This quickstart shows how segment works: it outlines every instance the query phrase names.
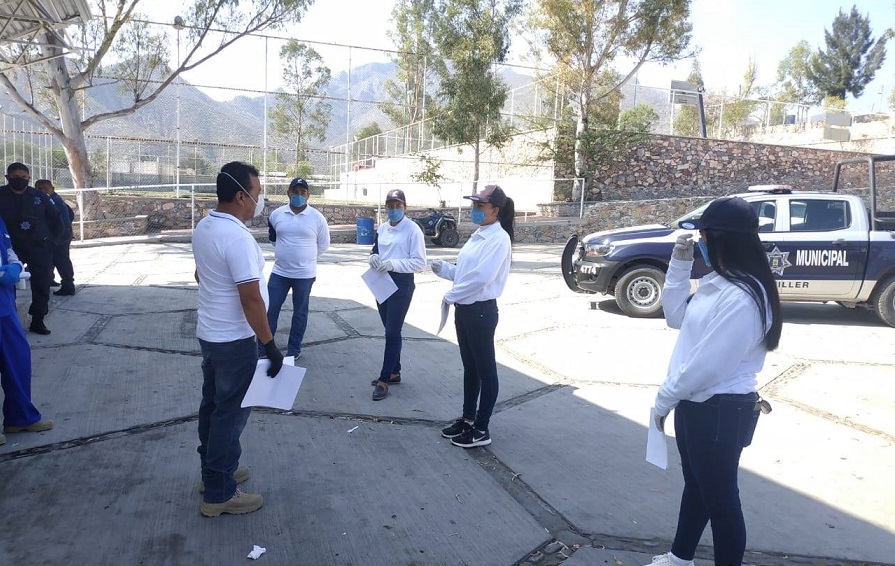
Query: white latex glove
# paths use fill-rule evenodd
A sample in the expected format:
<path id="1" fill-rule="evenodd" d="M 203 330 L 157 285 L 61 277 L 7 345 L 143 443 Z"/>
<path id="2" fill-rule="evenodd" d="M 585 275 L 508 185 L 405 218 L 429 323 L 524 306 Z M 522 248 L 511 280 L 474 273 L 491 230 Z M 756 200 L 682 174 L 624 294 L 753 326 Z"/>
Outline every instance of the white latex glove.
<path id="1" fill-rule="evenodd" d="M 692 239 L 692 234 L 689 233 L 678 236 L 672 252 L 672 258 L 683 261 L 693 261 L 694 257 L 694 242 Z"/>
<path id="2" fill-rule="evenodd" d="M 433 273 L 438 274 L 441 272 L 443 264 L 443 260 L 439 258 L 432 260 L 431 264 L 431 268 L 433 272 Z"/>
<path id="3" fill-rule="evenodd" d="M 369 266 L 374 269 L 378 270 L 381 264 L 380 258 L 378 254 L 371 254 L 369 257 Z"/>
<path id="4" fill-rule="evenodd" d="M 394 260 L 382 260 L 379 267 L 377 267 L 378 272 L 394 271 L 396 267 Z"/>
<path id="5" fill-rule="evenodd" d="M 659 430 L 664 432 L 664 426 L 666 418 L 666 416 L 664 415 L 655 414 L 655 423 L 657 427 Z"/>

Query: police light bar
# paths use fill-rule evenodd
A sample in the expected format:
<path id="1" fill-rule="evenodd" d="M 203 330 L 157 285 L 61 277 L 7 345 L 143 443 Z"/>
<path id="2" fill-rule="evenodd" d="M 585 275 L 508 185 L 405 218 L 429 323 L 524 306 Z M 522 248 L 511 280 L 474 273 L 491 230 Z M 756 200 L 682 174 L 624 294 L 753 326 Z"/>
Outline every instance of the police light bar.
<path id="1" fill-rule="evenodd" d="M 771 184 L 767 185 L 753 185 L 748 187 L 748 192 L 762 192 L 776 194 L 790 194 L 794 190 L 791 185 L 779 184 Z"/>

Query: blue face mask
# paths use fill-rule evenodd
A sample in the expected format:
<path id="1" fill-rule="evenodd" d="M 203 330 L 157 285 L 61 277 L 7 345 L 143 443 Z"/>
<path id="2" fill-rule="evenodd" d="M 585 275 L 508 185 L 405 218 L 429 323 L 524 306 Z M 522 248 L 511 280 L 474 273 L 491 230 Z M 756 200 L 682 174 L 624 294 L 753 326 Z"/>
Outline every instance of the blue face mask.
<path id="1" fill-rule="evenodd" d="M 479 208 L 474 208 L 470 213 L 471 220 L 474 224 L 479 225 L 484 221 L 486 216 L 484 210 Z"/>
<path id="2" fill-rule="evenodd" d="M 290 195 L 289 200 L 291 206 L 298 208 L 305 206 L 307 203 L 307 199 L 303 196 L 299 194 Z"/>
<path id="3" fill-rule="evenodd" d="M 389 221 L 395 223 L 399 222 L 404 216 L 404 211 L 399 208 L 397 209 L 388 209 L 387 214 Z"/>
<path id="4" fill-rule="evenodd" d="M 708 250 L 707 245 L 704 239 L 700 239 L 697 243 L 697 246 L 702 256 L 707 267 L 711 269 L 712 265 L 709 258 L 709 254 Z"/>

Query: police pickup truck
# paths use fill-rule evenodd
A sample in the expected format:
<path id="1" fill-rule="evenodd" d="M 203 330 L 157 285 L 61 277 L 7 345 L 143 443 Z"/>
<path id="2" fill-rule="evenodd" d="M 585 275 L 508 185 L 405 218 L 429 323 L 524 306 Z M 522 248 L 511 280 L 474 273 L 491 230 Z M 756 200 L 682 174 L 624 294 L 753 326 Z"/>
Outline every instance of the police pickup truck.
<path id="1" fill-rule="evenodd" d="M 895 156 L 877 156 L 841 161 L 836 166 L 832 191 L 797 191 L 786 185 L 751 186 L 748 193 L 738 195 L 752 204 L 759 216 L 759 237 L 765 244 L 768 260 L 783 301 L 836 302 L 850 308 L 859 307 L 873 309 L 886 324 L 895 327 L 895 208 L 892 197 L 879 198 L 877 180 L 883 179 L 889 192 L 895 192 Z M 666 225 L 650 225 L 593 233 L 580 239 L 574 234 L 567 243 L 562 258 L 562 272 L 568 287 L 575 292 L 611 294 L 623 312 L 632 317 L 650 317 L 662 314 L 661 293 L 674 242 L 680 234 L 696 231 L 680 229 L 680 224 L 700 217 L 707 204 Z M 866 165 L 869 176 L 869 209 L 862 197 L 838 191 L 842 168 Z M 696 279 L 710 272 L 700 256 L 696 253 L 692 275 Z M 881 165 L 891 166 L 889 174 L 881 176 Z"/>

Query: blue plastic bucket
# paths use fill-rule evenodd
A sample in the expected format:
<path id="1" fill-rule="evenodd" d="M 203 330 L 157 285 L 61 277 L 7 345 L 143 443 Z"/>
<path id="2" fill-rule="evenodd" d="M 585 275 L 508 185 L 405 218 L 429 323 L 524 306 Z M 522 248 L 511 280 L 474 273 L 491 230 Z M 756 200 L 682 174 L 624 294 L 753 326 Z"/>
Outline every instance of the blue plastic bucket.
<path id="1" fill-rule="evenodd" d="M 356 219 L 356 243 L 360 245 L 372 245 L 374 242 L 374 218 L 364 218 L 360 217 Z"/>

